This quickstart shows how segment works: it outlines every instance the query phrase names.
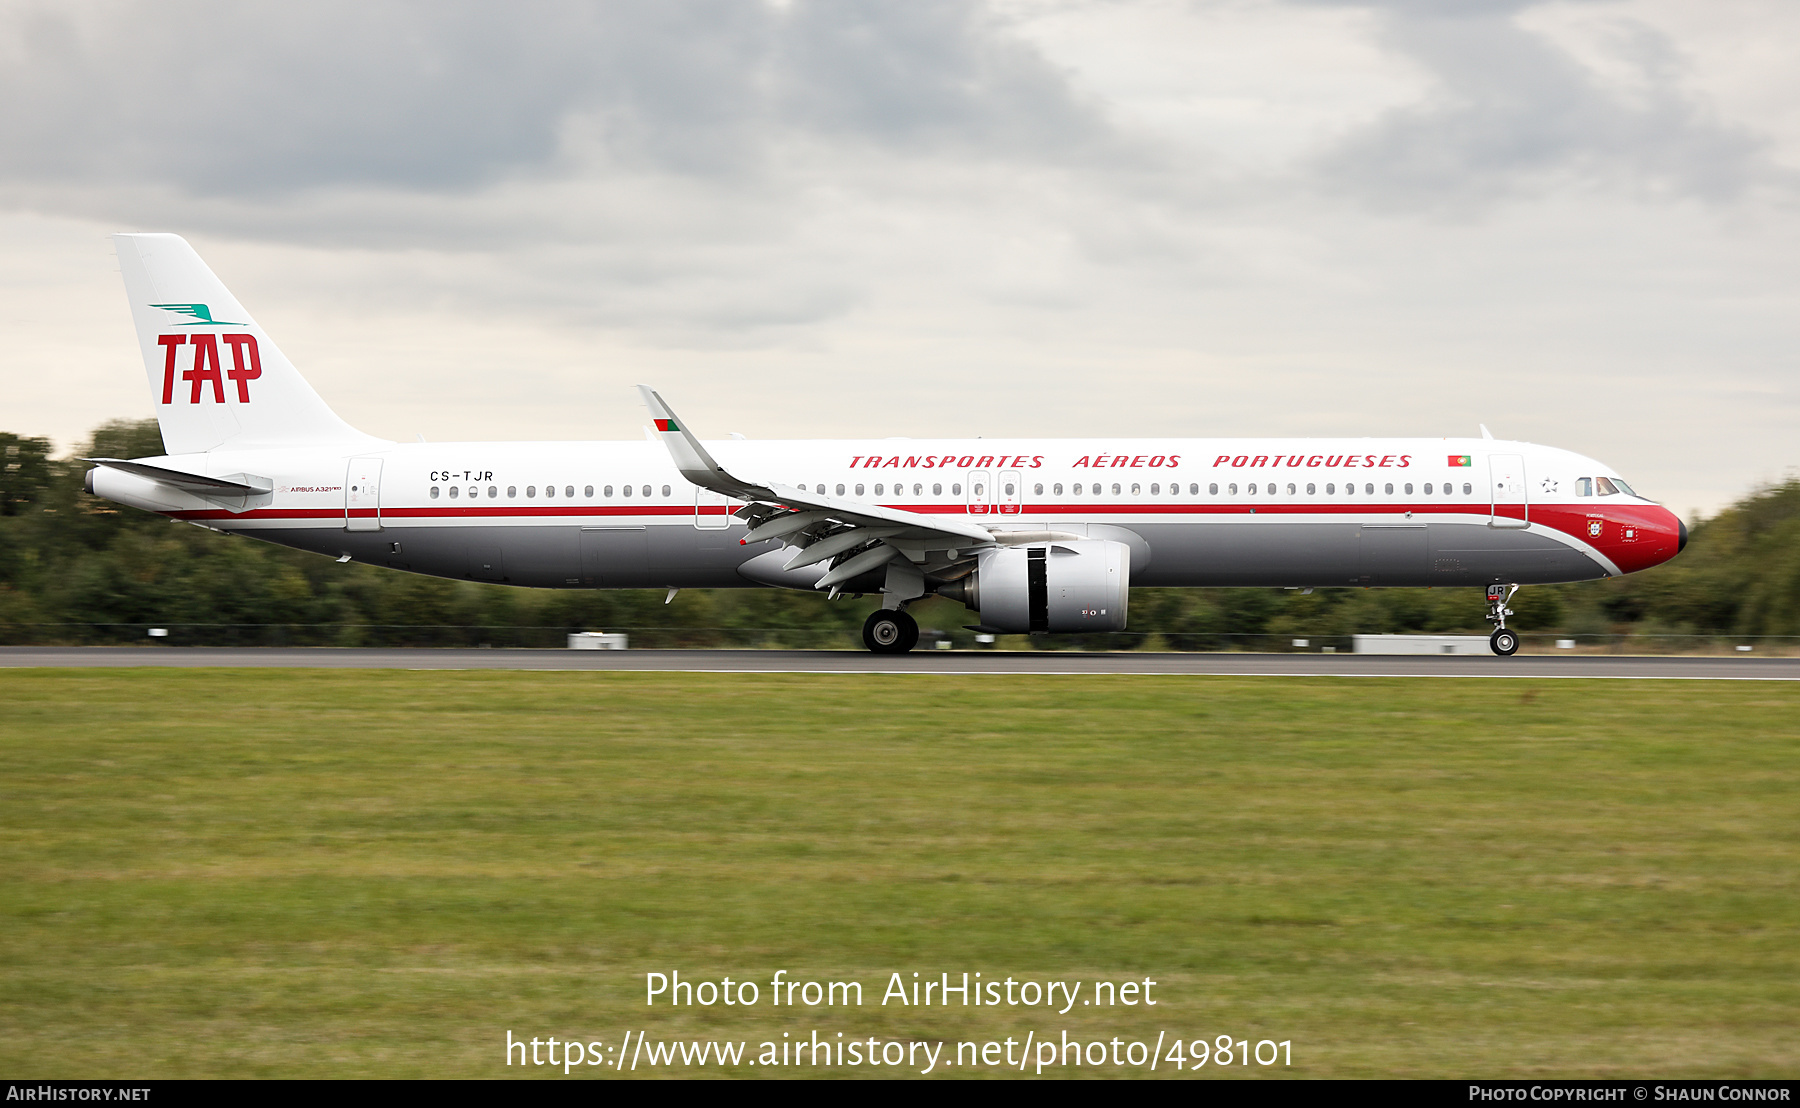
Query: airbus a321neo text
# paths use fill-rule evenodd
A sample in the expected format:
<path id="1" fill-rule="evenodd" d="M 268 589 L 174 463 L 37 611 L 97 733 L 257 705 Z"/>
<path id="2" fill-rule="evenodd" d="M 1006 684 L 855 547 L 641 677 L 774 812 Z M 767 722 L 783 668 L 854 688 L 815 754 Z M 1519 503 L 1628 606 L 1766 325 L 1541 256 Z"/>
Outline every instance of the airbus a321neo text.
<path id="1" fill-rule="evenodd" d="M 1103 633 L 1127 627 L 1129 586 L 1406 587 L 1485 586 L 1494 652 L 1510 656 L 1520 644 L 1507 605 L 1519 585 L 1614 577 L 1665 562 L 1685 545 L 1687 531 L 1676 515 L 1639 495 L 1609 467 L 1574 452 L 1523 443 L 1480 439 L 913 439 L 702 442 L 655 390 L 641 386 L 659 441 L 396 443 L 357 432 L 331 410 L 183 238 L 168 234 L 120 234 L 114 239 L 168 455 L 141 459 L 90 459 L 89 491 L 125 505 L 334 557 L 430 575 L 542 588 L 782 588 L 883 598 L 863 630 L 870 651 L 904 653 L 919 639 L 908 605 L 937 594 L 967 605 L 977 630 L 995 633 Z"/>

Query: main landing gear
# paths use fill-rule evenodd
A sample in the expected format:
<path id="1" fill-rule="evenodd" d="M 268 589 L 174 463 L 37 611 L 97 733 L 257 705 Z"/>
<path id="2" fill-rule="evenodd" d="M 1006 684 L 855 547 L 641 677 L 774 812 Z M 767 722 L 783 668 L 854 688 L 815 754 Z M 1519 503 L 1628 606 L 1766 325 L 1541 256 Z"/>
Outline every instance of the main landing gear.
<path id="1" fill-rule="evenodd" d="M 1511 656 L 1517 652 L 1520 642 L 1517 633 L 1505 627 L 1506 616 L 1514 614 L 1507 604 L 1520 587 L 1516 584 L 1508 585 L 1493 584 L 1487 587 L 1488 619 L 1497 625 L 1490 638 L 1490 645 L 1493 652 L 1500 656 Z"/>
<path id="2" fill-rule="evenodd" d="M 865 623 L 862 634 L 865 645 L 872 653 L 897 654 L 911 651 L 917 644 L 920 632 L 916 621 L 902 610 L 883 610 L 872 613 Z"/>

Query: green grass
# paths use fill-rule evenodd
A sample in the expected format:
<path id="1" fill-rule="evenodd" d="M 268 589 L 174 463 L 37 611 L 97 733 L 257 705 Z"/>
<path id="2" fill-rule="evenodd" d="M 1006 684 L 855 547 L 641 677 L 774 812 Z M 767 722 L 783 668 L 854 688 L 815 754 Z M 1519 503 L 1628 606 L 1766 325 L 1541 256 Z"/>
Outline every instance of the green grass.
<path id="1" fill-rule="evenodd" d="M 1297 1076 L 1796 1076 L 1800 1062 L 1800 688 L 1763 683 L 1056 677 L 661 675 L 650 674 L 11 670 L 0 674 L 0 1072 L 12 1077 L 505 1076 L 504 1033 L 617 1041 L 623 1033 L 776 1041 L 785 1033 L 987 1041 L 1067 1031 L 1086 1040 L 1170 1035 L 1291 1040 Z M 1156 1008 L 900 1008 L 878 1004 L 890 972 L 1156 981 Z M 764 1002 L 755 1008 L 645 1008 L 643 974 L 675 971 L 761 982 Z M 794 977 L 861 980 L 867 1003 L 855 1009 L 772 1009 L 766 984 L 776 968 Z"/>

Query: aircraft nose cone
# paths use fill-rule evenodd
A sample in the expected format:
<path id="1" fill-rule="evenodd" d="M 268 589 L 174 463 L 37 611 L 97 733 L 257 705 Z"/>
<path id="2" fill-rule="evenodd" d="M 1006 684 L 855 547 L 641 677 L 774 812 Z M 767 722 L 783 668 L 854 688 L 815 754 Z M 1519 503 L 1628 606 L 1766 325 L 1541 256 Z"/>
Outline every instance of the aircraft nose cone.
<path id="1" fill-rule="evenodd" d="M 1688 542 L 1689 537 L 1688 530 L 1684 522 L 1677 518 L 1678 532 L 1678 553 L 1684 549 Z"/>

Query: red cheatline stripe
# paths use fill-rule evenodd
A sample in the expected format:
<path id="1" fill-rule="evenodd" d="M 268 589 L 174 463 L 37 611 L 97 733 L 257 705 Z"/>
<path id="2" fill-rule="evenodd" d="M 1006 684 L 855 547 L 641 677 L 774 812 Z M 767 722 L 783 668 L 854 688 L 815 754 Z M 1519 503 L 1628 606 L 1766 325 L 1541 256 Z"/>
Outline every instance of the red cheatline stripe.
<path id="1" fill-rule="evenodd" d="M 1428 514 L 1489 515 L 1489 504 L 1400 504 L 1368 502 L 1319 504 L 1233 503 L 1193 504 L 1154 503 L 1124 504 L 1086 503 L 1025 505 L 1017 512 L 971 512 L 966 504 L 894 504 L 885 506 L 929 516 L 972 516 L 978 518 L 1054 517 L 1093 514 L 1124 515 L 1323 515 Z M 592 517 L 690 517 L 696 510 L 688 505 L 647 506 L 597 505 L 542 506 L 492 506 L 474 507 L 397 507 L 380 509 L 379 516 L 385 519 L 447 519 L 492 518 L 545 519 Z M 294 509 L 259 509 L 238 513 L 221 510 L 175 511 L 164 514 L 180 519 L 343 519 L 344 509 Z M 358 518 L 375 518 L 375 509 L 353 509 L 350 514 Z M 723 507 L 701 508 L 703 515 L 726 514 Z M 1548 506 L 1534 505 L 1533 510 L 1549 510 Z"/>

